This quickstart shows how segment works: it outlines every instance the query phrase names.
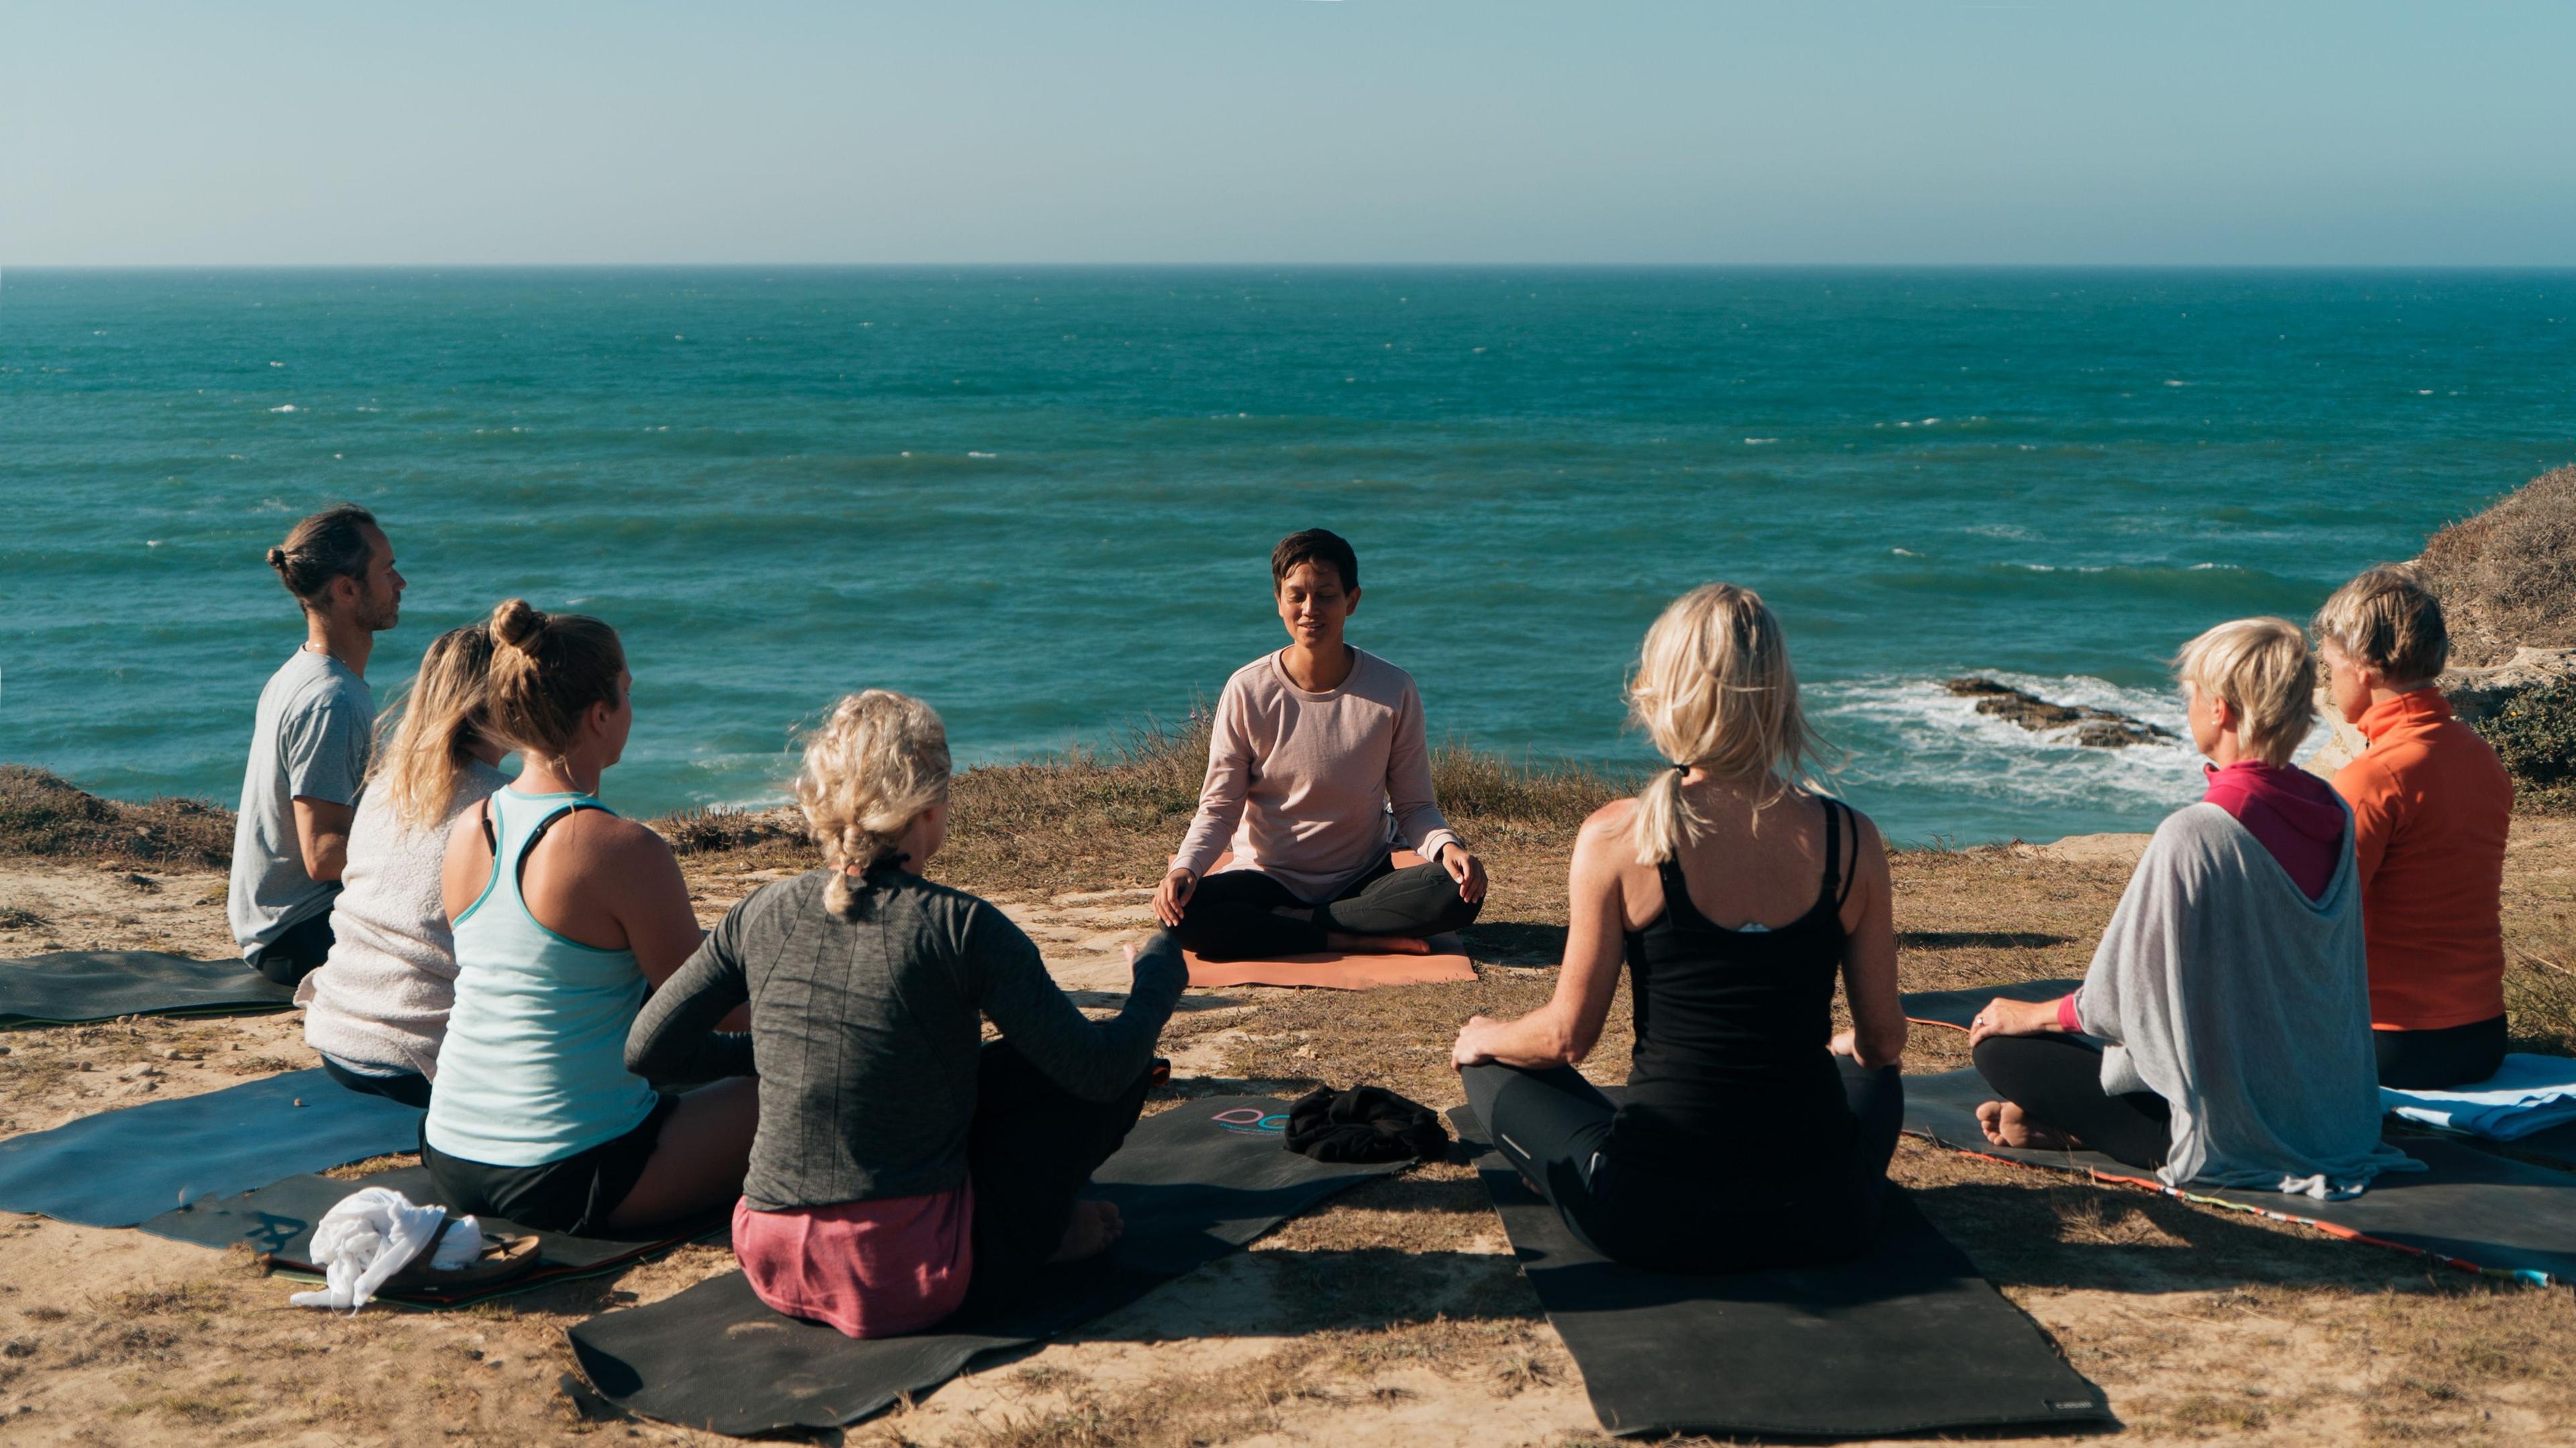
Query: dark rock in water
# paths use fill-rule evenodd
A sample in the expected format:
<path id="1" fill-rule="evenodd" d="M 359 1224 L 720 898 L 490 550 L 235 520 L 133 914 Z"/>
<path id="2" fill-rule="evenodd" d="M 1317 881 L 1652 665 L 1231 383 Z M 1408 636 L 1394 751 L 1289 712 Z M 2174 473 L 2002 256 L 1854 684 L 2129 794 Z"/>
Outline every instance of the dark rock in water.
<path id="1" fill-rule="evenodd" d="M 2000 717 L 2037 733 L 2075 727 L 2075 743 L 2089 747 L 2118 748 L 2176 737 L 2170 731 L 2128 715 L 2086 706 L 2068 706 L 2049 701 L 2007 684 L 1979 675 L 1946 680 L 1945 687 L 1954 695 L 1977 698 L 1977 712 Z"/>

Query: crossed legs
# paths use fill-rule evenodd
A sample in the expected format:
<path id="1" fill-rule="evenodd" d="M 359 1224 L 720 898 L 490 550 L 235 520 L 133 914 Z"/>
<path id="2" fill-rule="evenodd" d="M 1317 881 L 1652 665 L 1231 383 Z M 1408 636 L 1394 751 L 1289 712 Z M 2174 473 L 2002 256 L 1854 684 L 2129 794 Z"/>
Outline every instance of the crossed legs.
<path id="1" fill-rule="evenodd" d="M 1177 932 L 1185 946 L 1208 960 L 1267 959 L 1332 950 L 1422 953 L 1426 936 L 1460 929 L 1477 917 L 1482 905 L 1461 900 L 1456 881 L 1436 862 L 1398 869 L 1386 858 L 1330 901 L 1311 907 L 1275 877 L 1256 870 L 1225 871 L 1202 878 L 1187 905 Z"/>

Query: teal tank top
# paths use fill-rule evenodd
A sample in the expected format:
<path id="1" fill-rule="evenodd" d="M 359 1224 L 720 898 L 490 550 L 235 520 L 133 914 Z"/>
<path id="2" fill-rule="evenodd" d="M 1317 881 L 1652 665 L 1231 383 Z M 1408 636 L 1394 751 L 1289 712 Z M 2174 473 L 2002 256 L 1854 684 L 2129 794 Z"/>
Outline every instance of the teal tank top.
<path id="1" fill-rule="evenodd" d="M 643 1124 L 656 1102 L 651 1086 L 624 1068 L 624 1044 L 648 989 L 633 952 L 582 945 L 546 928 L 531 915 L 519 890 L 523 856 L 541 832 L 576 809 L 606 807 L 585 794 L 526 795 L 505 787 L 489 797 L 495 870 L 481 897 L 453 922 L 458 978 L 424 1129 L 426 1142 L 448 1156 L 495 1166 L 534 1166 L 556 1161 L 615 1139 Z"/>

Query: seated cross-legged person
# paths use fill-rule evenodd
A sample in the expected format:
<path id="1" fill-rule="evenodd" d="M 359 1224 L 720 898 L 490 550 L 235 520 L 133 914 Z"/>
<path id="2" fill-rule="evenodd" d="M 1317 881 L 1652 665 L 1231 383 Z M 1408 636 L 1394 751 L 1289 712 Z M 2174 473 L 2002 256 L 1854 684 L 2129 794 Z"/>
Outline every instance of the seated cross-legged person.
<path id="1" fill-rule="evenodd" d="M 926 703 L 886 690 L 846 696 L 809 742 L 795 791 L 827 866 L 762 888 L 736 906 L 647 1005 L 627 1041 L 627 1065 L 646 1074 L 758 1071 L 762 1104 L 732 1241 L 753 1289 L 772 1309 L 866 1339 L 921 1331 L 961 1309 L 999 1304 L 1029 1284 L 1040 1266 L 1104 1250 L 1122 1227 L 1114 1207 L 1076 1196 L 1136 1122 L 1153 1073 L 1153 1046 L 1186 981 L 1178 946 L 1162 932 L 1135 958 L 1132 990 L 1116 1017 L 1091 1022 L 1054 983 L 1029 937 L 997 907 L 921 876 L 946 838 L 950 761 L 942 724 Z M 712 1032 L 722 1016 L 748 1001 L 749 1038 Z M 1001 1039 L 982 1043 L 979 1015 L 999 1027 Z"/>
<path id="2" fill-rule="evenodd" d="M 2434 682 L 2448 661 L 2447 629 L 2437 598 L 2402 567 L 2367 570 L 2331 597 L 2314 620 L 2335 708 L 2369 740 L 2369 748 L 2335 775 L 2334 786 L 2352 808 L 2370 981 L 2371 1016 L 2381 1085 L 2402 1089 L 2444 1089 L 2485 1081 L 2500 1069 L 2507 1044 L 2500 894 L 2514 792 L 2509 774 L 2488 744 L 2456 717 Z"/>
<path id="3" fill-rule="evenodd" d="M 378 748 L 351 827 L 326 962 L 299 983 L 294 1001 L 305 1009 L 305 1035 L 333 1079 L 352 1089 L 426 1107 L 454 993 L 455 943 L 442 893 L 443 859 L 453 821 L 508 782 L 497 766 L 503 750 L 482 728 L 491 642 L 484 624 L 451 630 L 431 643 L 388 738 Z"/>
<path id="4" fill-rule="evenodd" d="M 514 598 L 497 607 L 489 625 L 493 648 L 486 716 L 493 735 L 525 761 L 517 780 L 459 817 L 448 839 L 441 890 L 453 923 L 458 976 L 423 1135 L 423 1162 L 451 1212 L 494 1215 L 526 1227 L 595 1236 L 624 1235 L 719 1207 L 739 1191 L 757 1113 L 755 1082 L 727 1080 L 681 1095 L 665 1095 L 624 1067 L 625 1038 L 649 990 L 678 969 L 702 938 L 676 858 L 658 834 L 613 814 L 596 797 L 602 774 L 619 760 L 632 726 L 631 679 L 617 635 L 596 618 L 547 615 Z"/>
<path id="5" fill-rule="evenodd" d="M 1214 714 L 1207 772 L 1198 811 L 1154 898 L 1156 916 L 1190 949 L 1210 960 L 1256 959 L 1325 951 L 1426 954 L 1428 936 L 1462 927 L 1477 918 L 1487 886 L 1483 866 L 1448 827 L 1435 804 L 1421 697 L 1407 672 L 1343 642 L 1345 625 L 1361 599 L 1356 558 L 1346 541 L 1320 528 L 1291 535 L 1276 545 L 1272 561 L 1275 600 L 1291 644 L 1238 670 L 1225 685 Z M 1395 833 L 1427 862 L 1399 870 L 1390 855 L 1389 810 Z M 1210 875 L 1229 848 L 1232 860 Z"/>
<path id="6" fill-rule="evenodd" d="M 2171 815 L 2157 829 L 2104 933 L 2081 989 L 2056 1002 L 1991 1001 L 1971 1024 L 1975 1066 L 2003 1099 L 1981 1105 L 1978 1118 L 1991 1142 L 2020 1148 L 2088 1147 L 2155 1174 L 2168 1185 L 2198 1182 L 2333 1197 L 2359 1193 L 2380 1173 L 2420 1165 L 2382 1142 L 2349 814 L 2325 782 L 2287 764 L 2311 722 L 2314 666 L 2298 627 L 2277 618 L 2222 623 L 2189 643 L 2178 659 L 2193 741 L 2212 764 L 2206 798 Z"/>
<path id="7" fill-rule="evenodd" d="M 332 941 L 331 911 L 341 883 L 352 816 L 366 771 L 375 705 L 364 676 L 376 634 L 396 627 L 405 580 L 395 566 L 392 546 L 367 510 L 345 503 L 301 520 L 266 558 L 302 610 L 308 634 L 299 650 L 271 676 L 260 693 L 235 829 L 227 903 L 229 919 L 247 964 L 275 982 L 294 987 L 326 958 Z"/>
<path id="8" fill-rule="evenodd" d="M 1897 989 L 1890 869 L 1875 827 L 1850 807 L 1796 784 L 1812 745 L 1778 622 L 1753 592 L 1714 583 L 1677 599 L 1648 632 L 1629 694 L 1632 712 L 1672 765 L 1635 798 L 1604 806 L 1581 828 L 1570 869 L 1570 927 L 1562 974 L 1549 1004 L 1512 1022 L 1471 1018 L 1452 1048 L 1470 1104 L 1504 1153 L 1582 1240 L 1613 1260 L 1662 1271 L 1714 1272 L 1843 1259 L 1869 1250 L 1903 1111 L 1899 1061 L 1908 1033 Z M 1631 975 L 1635 1044 L 1626 1097 L 1616 1105 L 1574 1069 L 1594 1047 L 1613 1003 L 1623 951 Z M 1839 977 L 1854 1025 L 1837 1035 L 1831 1010 Z"/>

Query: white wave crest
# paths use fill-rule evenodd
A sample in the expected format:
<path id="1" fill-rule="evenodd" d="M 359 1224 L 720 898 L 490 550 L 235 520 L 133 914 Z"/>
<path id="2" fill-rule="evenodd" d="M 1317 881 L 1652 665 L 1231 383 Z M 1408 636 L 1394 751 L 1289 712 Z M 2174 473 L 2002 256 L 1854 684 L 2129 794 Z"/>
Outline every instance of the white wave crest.
<path id="1" fill-rule="evenodd" d="M 1872 783 L 1977 797 L 2031 812 L 2036 829 L 2050 811 L 2077 808 L 2124 810 L 2175 808 L 2199 798 L 2205 787 L 2177 694 L 2162 690 L 2126 688 L 2089 676 L 2048 677 L 1988 670 L 1983 675 L 2058 703 L 2114 710 L 2162 726 L 2178 737 L 2114 750 L 2078 745 L 2073 727 L 2039 733 L 1976 709 L 1976 698 L 1952 695 L 1938 679 L 1880 676 L 1812 684 L 1806 689 L 1814 716 L 1832 738 L 1852 751 L 1840 781 L 1862 795 Z"/>

